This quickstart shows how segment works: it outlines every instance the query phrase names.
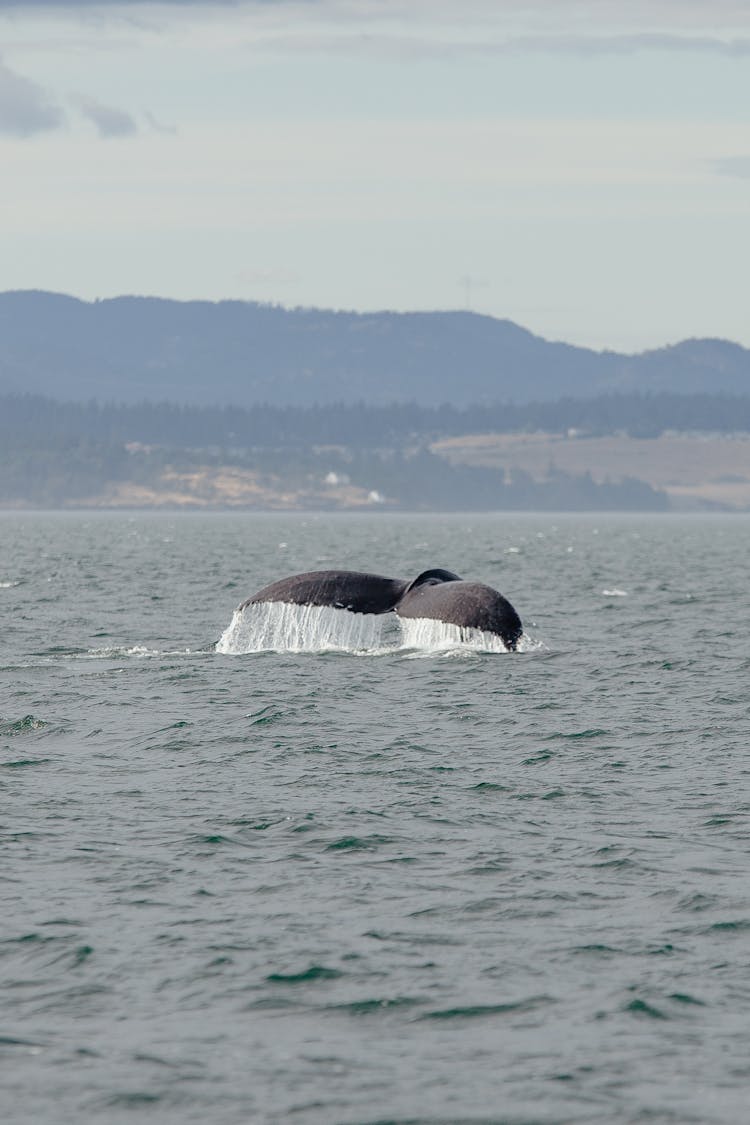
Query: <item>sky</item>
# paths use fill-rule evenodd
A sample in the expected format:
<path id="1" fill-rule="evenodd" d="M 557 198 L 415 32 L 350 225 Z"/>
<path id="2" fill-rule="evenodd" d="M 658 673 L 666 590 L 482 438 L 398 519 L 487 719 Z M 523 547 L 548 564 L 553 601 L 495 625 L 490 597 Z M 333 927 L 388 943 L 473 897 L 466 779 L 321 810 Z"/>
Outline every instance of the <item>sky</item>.
<path id="1" fill-rule="evenodd" d="M 750 3 L 746 0 L 275 0 L 127 2 L 0 0 L 0 289 L 47 289 L 91 300 L 124 294 L 212 300 L 235 299 L 364 311 L 462 309 L 508 318 L 549 339 L 633 352 L 691 337 L 718 336 L 750 346 Z"/>

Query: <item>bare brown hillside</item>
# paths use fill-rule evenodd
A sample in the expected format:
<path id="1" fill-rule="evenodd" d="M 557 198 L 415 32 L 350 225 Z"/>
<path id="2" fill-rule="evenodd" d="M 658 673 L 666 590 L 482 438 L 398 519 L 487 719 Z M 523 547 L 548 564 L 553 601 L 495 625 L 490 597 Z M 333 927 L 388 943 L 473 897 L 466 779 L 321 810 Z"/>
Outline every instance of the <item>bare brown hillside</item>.
<path id="1" fill-rule="evenodd" d="M 546 480 L 556 470 L 574 474 L 589 472 L 596 482 L 617 481 L 625 477 L 635 477 L 667 492 L 675 507 L 698 508 L 717 504 L 739 510 L 750 510 L 750 435 L 724 436 L 675 434 L 649 439 L 614 436 L 595 438 L 534 433 L 470 435 L 440 440 L 432 446 L 433 451 L 455 463 L 525 470 L 536 480 Z"/>

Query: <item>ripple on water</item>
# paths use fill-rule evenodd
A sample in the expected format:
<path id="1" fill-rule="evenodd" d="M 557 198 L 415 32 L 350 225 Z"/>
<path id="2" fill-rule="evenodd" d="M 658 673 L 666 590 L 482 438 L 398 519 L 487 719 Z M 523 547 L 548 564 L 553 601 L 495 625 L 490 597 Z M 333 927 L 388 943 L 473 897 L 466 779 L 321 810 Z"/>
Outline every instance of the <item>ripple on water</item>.
<path id="1" fill-rule="evenodd" d="M 310 965 L 306 969 L 285 973 L 277 971 L 266 976 L 266 980 L 272 983 L 293 984 L 305 984 L 320 981 L 337 980 L 345 975 L 342 971 L 327 966 L 317 965 Z"/>
<path id="2" fill-rule="evenodd" d="M 451 1021 L 460 1021 L 487 1018 L 499 1016 L 510 1016 L 526 1014 L 555 1003 L 554 997 L 543 995 L 530 997 L 516 1001 L 486 1004 L 482 1003 L 429 1011 L 416 1017 L 420 1020 Z"/>

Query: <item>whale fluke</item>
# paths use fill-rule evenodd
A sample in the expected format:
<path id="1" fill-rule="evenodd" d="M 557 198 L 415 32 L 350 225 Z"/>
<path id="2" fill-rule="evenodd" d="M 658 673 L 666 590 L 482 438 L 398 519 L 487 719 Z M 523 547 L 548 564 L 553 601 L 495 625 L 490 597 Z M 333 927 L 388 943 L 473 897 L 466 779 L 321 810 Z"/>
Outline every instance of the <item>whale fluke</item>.
<path id="1" fill-rule="evenodd" d="M 523 630 L 521 619 L 509 601 L 495 589 L 482 583 L 467 581 L 450 571 L 434 568 L 423 572 L 411 582 L 368 573 L 343 570 L 314 571 L 288 577 L 266 586 L 240 605 L 239 610 L 256 603 L 278 602 L 304 606 L 327 606 L 361 614 L 383 614 L 394 610 L 400 618 L 434 620 L 499 635 L 506 648 L 514 652 Z"/>

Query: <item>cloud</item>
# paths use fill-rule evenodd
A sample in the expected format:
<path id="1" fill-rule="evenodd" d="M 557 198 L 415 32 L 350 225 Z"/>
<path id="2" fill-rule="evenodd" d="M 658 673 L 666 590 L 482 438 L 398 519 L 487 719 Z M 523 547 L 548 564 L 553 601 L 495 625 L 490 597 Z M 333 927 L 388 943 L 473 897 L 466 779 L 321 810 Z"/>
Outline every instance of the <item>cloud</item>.
<path id="1" fill-rule="evenodd" d="M 20 137 L 28 137 L 38 133 L 59 128 L 64 124 L 65 117 L 62 110 L 52 99 L 43 87 L 13 71 L 0 58 L 0 133 Z"/>
<path id="2" fill-rule="evenodd" d="M 41 133 L 62 128 L 66 122 L 65 112 L 44 87 L 12 70 L 0 59 L 0 134 L 25 138 Z M 130 136 L 139 131 L 135 119 L 127 112 L 105 105 L 86 95 L 75 95 L 70 99 L 80 112 L 95 125 L 100 137 L 108 138 Z"/>
<path id="3" fill-rule="evenodd" d="M 103 104 L 90 97 L 83 95 L 76 95 L 74 101 L 83 115 L 94 124 L 98 131 L 100 137 L 107 138 L 122 137 L 134 135 L 138 130 L 135 119 L 126 112 Z"/>
<path id="4" fill-rule="evenodd" d="M 344 52 L 403 57 L 524 53 L 556 53 L 586 55 L 620 55 L 641 52 L 700 52 L 741 58 L 750 55 L 750 5 L 744 0 L 679 0 L 615 0 L 528 0 L 524 5 L 515 0 L 0 0 L 0 11 L 18 20 L 26 13 L 55 14 L 62 18 L 86 13 L 104 21 L 127 22 L 134 26 L 148 14 L 157 21 L 148 27 L 153 32 L 192 24 L 214 26 L 233 20 L 238 33 L 249 29 L 254 46 L 294 52 Z"/>
<path id="5" fill-rule="evenodd" d="M 743 179 L 750 179 L 750 155 L 738 155 L 734 156 L 721 158 L 713 161 L 714 170 L 720 175 Z"/>
<path id="6" fill-rule="evenodd" d="M 254 9 L 272 14 L 279 11 L 296 19 L 301 13 L 337 23 L 388 22 L 464 27 L 476 21 L 494 25 L 508 21 L 515 26 L 546 25 L 600 27 L 605 26 L 672 29 L 702 28 L 707 32 L 723 26 L 737 28 L 750 26 L 747 0 L 680 0 L 630 0 L 626 5 L 620 0 L 528 0 L 524 5 L 515 0 L 0 0 L 0 10 L 40 9 L 55 10 L 95 9 L 116 11 L 131 8 Z"/>
<path id="7" fill-rule="evenodd" d="M 177 125 L 168 124 L 158 120 L 154 114 L 146 109 L 144 116 L 148 124 L 154 132 L 164 135 L 177 135 L 179 131 Z"/>
<path id="8" fill-rule="evenodd" d="M 738 37 L 726 39 L 716 36 L 679 35 L 664 33 L 640 33 L 635 34 L 593 35 L 524 36 L 498 45 L 501 50 L 549 52 L 588 55 L 617 54 L 631 54 L 642 51 L 715 53 L 738 57 L 750 55 L 750 38 Z"/>
<path id="9" fill-rule="evenodd" d="M 229 7 L 241 6 L 244 0 L 0 0 L 0 10 L 7 9 L 31 8 L 50 9 L 101 8 L 125 8 L 131 6 L 149 6 L 154 7 L 159 5 L 179 7 L 189 7 L 210 6 L 214 4 Z M 247 3 L 265 3 L 269 0 L 246 0 Z"/>
<path id="10" fill-rule="evenodd" d="M 424 34 L 380 34 L 369 32 L 332 33 L 310 29 L 306 31 L 278 32 L 256 38 L 253 46 L 286 52 L 342 54 L 369 54 L 404 59 L 479 56 L 499 56 L 533 54 L 555 54 L 585 56 L 630 55 L 642 52 L 668 52 L 714 54 L 737 58 L 750 56 L 750 37 L 723 38 L 715 36 L 678 35 L 664 33 L 559 35 L 541 34 L 474 39 L 450 37 L 429 31 Z"/>

